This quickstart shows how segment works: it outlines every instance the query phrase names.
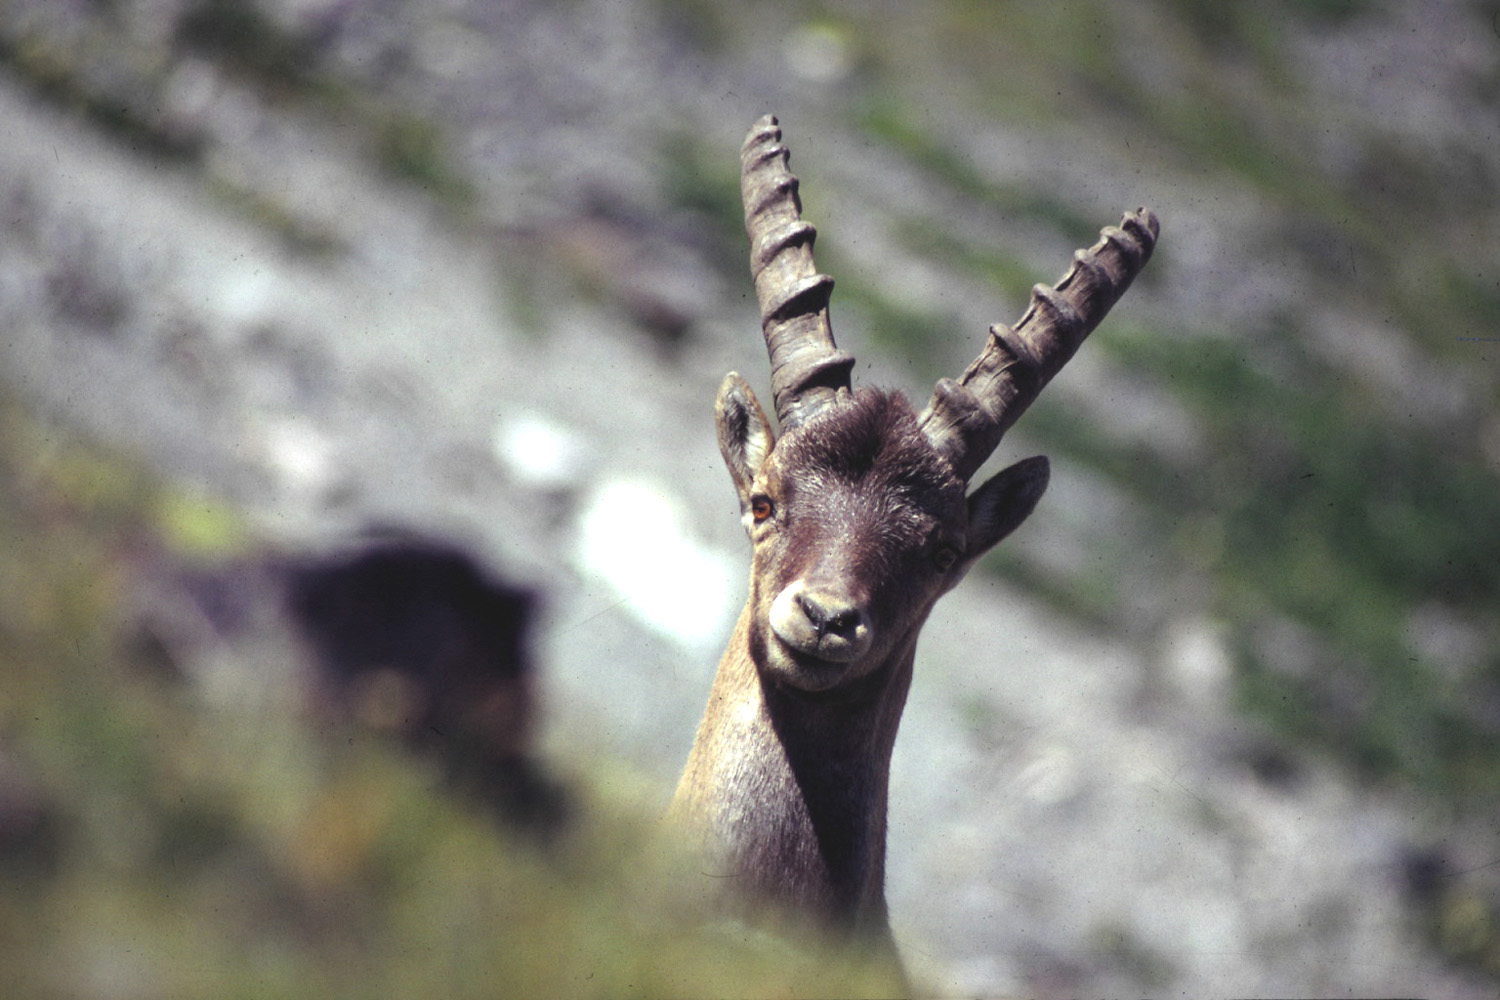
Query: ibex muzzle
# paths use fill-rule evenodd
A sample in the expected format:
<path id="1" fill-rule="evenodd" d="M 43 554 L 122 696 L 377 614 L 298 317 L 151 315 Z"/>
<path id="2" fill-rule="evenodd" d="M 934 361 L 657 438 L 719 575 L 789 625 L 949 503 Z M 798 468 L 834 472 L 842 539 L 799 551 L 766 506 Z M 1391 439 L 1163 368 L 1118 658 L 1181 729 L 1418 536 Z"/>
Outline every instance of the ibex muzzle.
<path id="1" fill-rule="evenodd" d="M 769 620 L 773 633 L 793 653 L 832 663 L 845 663 L 857 660 L 869 647 L 872 635 L 869 618 L 861 596 L 854 594 L 837 576 L 803 576 L 782 589 L 771 604 Z"/>
<path id="2" fill-rule="evenodd" d="M 1150 257 L 1156 241 L 1156 218 L 1143 208 L 1104 232 L 1054 288 L 1039 285 L 1016 327 L 995 325 L 986 348 L 957 380 L 942 379 L 920 413 L 900 394 L 849 385 L 853 358 L 834 345 L 827 309 L 833 282 L 813 266 L 814 228 L 801 219 L 798 187 L 775 119 L 767 116 L 752 128 L 742 152 L 742 193 L 780 437 L 743 378 L 727 375 L 715 403 L 718 441 L 735 487 L 753 550 L 749 598 L 719 667 L 710 701 L 672 807 L 702 837 L 710 870 L 741 898 L 809 911 L 888 940 L 884 894 L 885 821 L 890 759 L 909 684 L 918 634 L 936 600 L 1031 513 L 1049 482 L 1046 458 L 1023 459 L 968 493 L 968 484 L 1008 429 L 1108 312 Z"/>

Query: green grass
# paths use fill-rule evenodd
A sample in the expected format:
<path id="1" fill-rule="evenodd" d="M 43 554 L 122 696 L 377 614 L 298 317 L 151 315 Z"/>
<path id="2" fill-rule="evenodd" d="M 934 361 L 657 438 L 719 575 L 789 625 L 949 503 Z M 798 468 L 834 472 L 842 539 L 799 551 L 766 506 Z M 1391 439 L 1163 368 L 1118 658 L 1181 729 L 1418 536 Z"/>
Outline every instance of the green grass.
<path id="1" fill-rule="evenodd" d="M 465 211 L 473 207 L 477 195 L 472 184 L 456 167 L 441 128 L 431 121 L 417 115 L 394 110 L 372 112 L 370 125 L 372 133 L 371 146 L 374 159 L 391 176 L 419 187 L 436 200 L 456 210 Z"/>
<path id="2" fill-rule="evenodd" d="M 198 168 L 226 204 L 285 239 L 291 249 L 323 256 L 341 248 L 321 227 L 294 218 L 270 193 L 248 189 L 238 178 L 212 173 L 214 136 L 193 122 L 173 122 L 164 111 L 173 76 L 187 54 L 210 63 L 263 100 L 267 106 L 337 122 L 362 147 L 367 158 L 392 179 L 418 187 L 459 218 L 467 217 L 477 198 L 475 187 L 457 162 L 443 128 L 430 116 L 364 91 L 329 68 L 309 36 L 288 29 L 249 2 L 238 0 L 199 0 L 178 12 L 169 41 L 158 47 L 120 46 L 121 15 L 104 4 L 89 17 L 39 24 L 21 18 L 9 23 L 0 16 L 0 66 L 50 103 L 77 114 L 139 154 Z"/>
<path id="3" fill-rule="evenodd" d="M 1477 460 L 1478 441 L 1392 419 L 1365 390 L 1347 384 L 1300 348 L 1296 330 L 1267 330 L 1253 353 L 1236 342 L 1195 337 L 1191 342 L 1121 330 L 1100 341 L 1104 349 L 1134 370 L 1150 372 L 1190 408 L 1213 458 L 1207 467 L 1174 469 L 1160 459 L 1106 453 L 1103 447 L 1075 449 L 1079 456 L 1134 490 L 1166 539 L 1182 519 L 1211 520 L 1223 540 L 1213 571 L 1222 595 L 1214 608 L 1240 635 L 1244 703 L 1289 734 L 1349 760 L 1372 777 L 1396 779 L 1440 796 L 1500 802 L 1500 737 L 1473 708 L 1496 695 L 1500 658 L 1493 653 L 1457 679 L 1411 646 L 1406 629 L 1412 612 L 1434 603 L 1481 630 L 1490 651 L 1500 647 L 1500 524 L 1485 513 L 1500 509 L 1500 477 Z M 1267 662 L 1254 640 L 1258 612 L 1281 613 L 1313 630 L 1328 646 L 1312 663 L 1294 667 Z M 1274 369 L 1252 363 L 1255 352 L 1281 356 Z"/>

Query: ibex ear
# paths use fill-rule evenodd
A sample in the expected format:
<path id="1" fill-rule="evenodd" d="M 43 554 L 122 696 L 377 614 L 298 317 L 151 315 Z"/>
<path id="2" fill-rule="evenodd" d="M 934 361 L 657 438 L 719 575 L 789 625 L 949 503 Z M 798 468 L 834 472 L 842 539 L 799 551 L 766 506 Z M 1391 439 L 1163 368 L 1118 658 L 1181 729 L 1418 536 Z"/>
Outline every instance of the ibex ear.
<path id="1" fill-rule="evenodd" d="M 738 373 L 730 372 L 723 380 L 716 399 L 715 415 L 719 448 L 733 479 L 743 509 L 748 505 L 752 484 L 757 473 L 774 446 L 774 436 L 766 416 L 751 388 Z"/>
<path id="2" fill-rule="evenodd" d="M 1050 466 L 1047 457 L 1039 456 L 1023 460 L 1006 468 L 987 481 L 968 497 L 968 534 L 965 556 L 972 561 L 1010 534 L 1030 515 L 1046 489 L 1050 475 Z"/>

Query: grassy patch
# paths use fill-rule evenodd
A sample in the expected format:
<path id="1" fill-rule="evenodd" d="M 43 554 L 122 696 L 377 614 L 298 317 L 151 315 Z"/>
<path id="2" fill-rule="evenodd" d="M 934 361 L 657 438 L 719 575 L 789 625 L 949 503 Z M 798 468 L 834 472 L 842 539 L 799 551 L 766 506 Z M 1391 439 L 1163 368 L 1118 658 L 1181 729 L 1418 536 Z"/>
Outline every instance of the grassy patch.
<path id="1" fill-rule="evenodd" d="M 922 123 L 920 115 L 896 101 L 871 99 L 860 113 L 859 122 L 866 134 L 902 154 L 952 191 L 977 203 L 978 207 L 991 210 L 1005 217 L 1037 220 L 1056 229 L 1069 239 L 1091 244 L 1097 233 L 1096 225 L 1071 206 L 1029 186 L 1003 184 L 984 176 Z"/>
<path id="2" fill-rule="evenodd" d="M 372 125 L 374 159 L 393 177 L 417 185 L 436 199 L 456 209 L 467 210 L 478 198 L 472 186 L 455 168 L 442 131 L 434 122 L 415 115 L 390 111 L 376 115 Z"/>
<path id="3" fill-rule="evenodd" d="M 201 137 L 168 128 L 138 94 L 102 90 L 91 84 L 84 74 L 80 60 L 90 56 L 36 36 L 16 35 L 0 25 L 0 64 L 45 100 L 78 115 L 126 146 L 146 155 L 179 162 L 199 162 L 203 149 Z M 155 89 L 148 81 L 142 87 L 148 94 Z"/>
<path id="4" fill-rule="evenodd" d="M 944 374 L 936 369 L 933 346 L 953 328 L 953 319 L 903 305 L 877 287 L 852 277 L 837 280 L 831 308 L 835 316 L 858 314 L 867 336 L 863 350 L 873 348 L 882 354 L 900 359 L 914 381 L 934 380 Z M 837 254 L 828 254 L 831 263 L 837 271 Z"/>
<path id="5" fill-rule="evenodd" d="M 1214 460 L 1207 468 L 1177 470 L 1171 489 L 1179 513 L 1215 518 L 1222 530 L 1222 551 L 1214 570 L 1222 596 L 1217 611 L 1239 629 L 1244 703 L 1285 731 L 1344 758 L 1372 776 L 1397 779 L 1449 798 L 1500 794 L 1500 735 L 1480 707 L 1500 694 L 1500 558 L 1500 524 L 1487 514 L 1500 508 L 1500 478 L 1477 460 L 1477 443 L 1399 423 L 1300 349 L 1295 331 L 1269 331 L 1259 339 L 1290 363 L 1294 378 L 1256 367 L 1247 348 L 1229 340 L 1194 339 L 1190 346 L 1170 339 L 1117 335 L 1101 343 L 1119 359 L 1164 380 L 1197 416 Z M 1410 636 L 1411 615 L 1433 605 L 1487 637 L 1483 662 L 1458 667 L 1436 663 Z M 1327 643 L 1295 663 L 1277 662 L 1256 639 L 1257 607 L 1301 622 Z M 1134 488 L 1159 512 L 1166 500 L 1158 485 L 1170 469 L 1094 454 L 1085 446 L 1076 452 Z"/>
<path id="6" fill-rule="evenodd" d="M 671 204 L 692 214 L 701 223 L 694 228 L 699 235 L 697 242 L 709 254 L 723 273 L 739 277 L 746 272 L 746 239 L 742 204 L 739 192 L 739 168 L 735 161 L 725 157 L 723 148 L 709 147 L 691 135 L 680 133 L 667 137 L 660 151 L 660 188 Z"/>

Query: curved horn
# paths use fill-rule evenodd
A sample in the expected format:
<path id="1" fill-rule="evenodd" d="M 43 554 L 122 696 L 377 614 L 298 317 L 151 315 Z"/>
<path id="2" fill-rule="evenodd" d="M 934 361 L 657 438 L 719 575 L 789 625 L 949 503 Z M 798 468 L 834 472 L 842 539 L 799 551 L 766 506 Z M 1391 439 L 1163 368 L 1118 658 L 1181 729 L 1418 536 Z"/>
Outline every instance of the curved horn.
<path id="1" fill-rule="evenodd" d="M 1152 255 L 1160 228 L 1155 214 L 1142 207 L 1125 215 L 1119 227 L 1106 227 L 1094 247 L 1075 252 L 1072 269 L 1052 288 L 1039 284 L 1033 288 L 1030 306 L 1015 326 L 992 325 L 988 345 L 957 381 L 941 378 L 918 422 L 937 451 L 946 457 L 958 475 L 966 482 L 993 452 L 1003 436 L 1117 302 Z"/>
<path id="2" fill-rule="evenodd" d="M 741 152 L 741 183 L 746 229 L 751 245 L 751 266 L 770 362 L 775 410 L 783 431 L 801 424 L 849 389 L 853 356 L 839 350 L 834 342 L 827 309 L 834 279 L 816 272 L 812 252 L 817 230 L 802 220 L 797 178 L 788 171 L 788 154 L 775 116 L 765 115 L 750 130 Z"/>

